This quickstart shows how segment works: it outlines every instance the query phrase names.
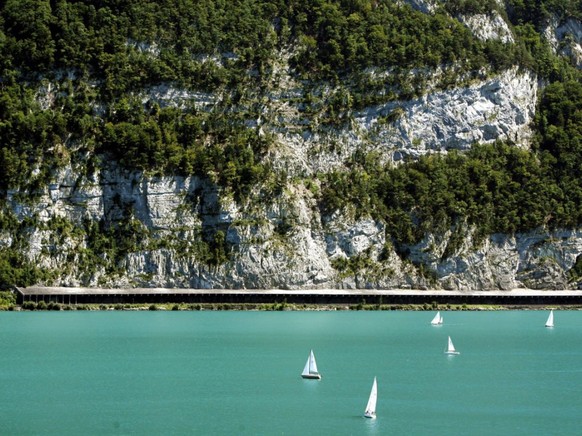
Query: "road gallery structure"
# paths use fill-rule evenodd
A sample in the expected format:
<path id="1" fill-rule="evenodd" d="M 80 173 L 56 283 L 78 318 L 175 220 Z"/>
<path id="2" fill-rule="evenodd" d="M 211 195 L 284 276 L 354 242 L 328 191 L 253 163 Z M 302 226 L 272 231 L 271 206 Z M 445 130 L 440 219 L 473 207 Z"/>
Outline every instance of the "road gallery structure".
<path id="1" fill-rule="evenodd" d="M 17 288 L 17 303 L 32 302 L 58 303 L 67 305 L 86 304 L 142 304 L 165 303 L 208 303 L 265 304 L 286 302 L 290 304 L 344 304 L 348 305 L 367 304 L 422 304 L 427 303 L 454 304 L 529 305 L 560 304 L 573 305 L 582 304 L 582 291 L 570 290 L 530 290 L 522 289 L 502 291 L 393 290 L 349 289 L 326 289 L 294 290 L 272 289 L 265 290 L 255 289 L 244 290 L 228 289 L 143 288 L 117 289 L 66 287 L 33 287 Z"/>

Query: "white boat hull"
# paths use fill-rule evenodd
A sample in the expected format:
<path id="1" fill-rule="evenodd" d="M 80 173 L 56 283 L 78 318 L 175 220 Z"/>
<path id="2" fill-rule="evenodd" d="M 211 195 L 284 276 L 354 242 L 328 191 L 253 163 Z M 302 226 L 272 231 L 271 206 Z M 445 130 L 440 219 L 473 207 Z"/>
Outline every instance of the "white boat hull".
<path id="1" fill-rule="evenodd" d="M 364 416 L 365 418 L 372 419 L 376 419 L 376 415 L 374 414 L 365 413 Z"/>
<path id="2" fill-rule="evenodd" d="M 321 379 L 321 375 L 317 374 L 307 374 L 305 375 L 301 375 L 302 378 L 307 379 L 315 379 L 319 380 Z"/>

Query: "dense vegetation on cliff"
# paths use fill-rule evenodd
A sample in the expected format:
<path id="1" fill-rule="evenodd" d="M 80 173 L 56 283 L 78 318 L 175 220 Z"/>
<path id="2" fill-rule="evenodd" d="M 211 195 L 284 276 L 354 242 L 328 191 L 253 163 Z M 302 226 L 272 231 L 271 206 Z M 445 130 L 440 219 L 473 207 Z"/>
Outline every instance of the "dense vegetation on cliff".
<path id="1" fill-rule="evenodd" d="M 111 154 L 127 167 L 169 173 L 209 175 L 212 171 L 220 175 L 220 185 L 246 188 L 266 176 L 260 158 L 268 145 L 245 127 L 245 120 L 258 118 L 260 95 L 265 93 L 270 70 L 283 49 L 293 49 L 291 64 L 298 78 L 314 81 L 345 81 L 348 85 L 346 99 L 330 103 L 330 111 L 341 112 L 375 102 L 421 95 L 435 67 L 448 68 L 439 86 L 451 86 L 466 74 L 478 76 L 483 69 L 492 72 L 526 60 L 528 53 L 522 45 L 480 41 L 472 37 L 469 30 L 443 12 L 430 16 L 393 2 L 287 2 L 147 1 L 121 2 L 79 2 L 30 0 L 8 1 L 2 11 L 0 42 L 3 84 L 0 114 L 3 124 L 0 133 L 0 187 L 22 186 L 30 178 L 26 175 L 37 166 L 46 177 L 37 177 L 40 183 L 47 183 L 50 170 L 62 164 L 71 148 L 65 145 L 79 142 L 88 153 Z M 145 104 L 135 96 L 137 92 L 166 82 L 185 89 L 215 93 L 223 97 L 211 113 L 201 113 L 190 106 L 182 110 Z M 56 77 L 59 84 L 53 106 L 61 110 L 47 110 L 38 103 L 33 86 Z M 369 67 L 394 70 L 389 79 L 375 80 L 362 72 Z M 242 106 L 246 112 L 232 113 L 232 105 Z M 308 93 L 305 98 L 306 111 L 310 105 Z M 97 112 L 95 104 L 101 105 L 102 113 Z M 416 69 L 412 78 L 408 71 Z"/>
<path id="2" fill-rule="evenodd" d="M 336 171 L 327 176 L 322 203 L 331 210 L 344 207 L 355 207 L 358 213 L 370 213 L 390 223 L 390 232 L 398 243 L 410 244 L 416 242 L 426 233 L 467 223 L 478 226 L 483 236 L 493 233 L 507 233 L 522 232 L 545 226 L 552 228 L 574 228 L 582 223 L 582 185 L 579 180 L 582 162 L 582 85 L 577 81 L 555 83 L 546 87 L 536 120 L 538 135 L 534 152 L 503 143 L 476 146 L 466 154 L 450 153 L 446 156 L 431 155 L 388 170 L 377 162 L 374 156 L 355 156 L 350 172 Z"/>
<path id="3" fill-rule="evenodd" d="M 303 86 L 303 94 L 286 97 L 301 107 L 304 118 L 332 127 L 347 124 L 353 111 L 376 104 L 419 97 L 427 92 L 465 85 L 515 66 L 535 72 L 547 84 L 539 101 L 532 149 L 526 150 L 507 142 L 474 146 L 468 153 L 435 154 L 393 166 L 372 153 L 354 153 L 341 168 L 311 180 L 320 187 L 317 200 L 325 213 L 349 209 L 357 216 L 368 215 L 387 224 L 388 236 L 404 257 L 407 245 L 419 240 L 426 233 L 475 224 L 483 237 L 495 232 L 514 233 L 541 227 L 577 228 L 582 222 L 582 96 L 581 73 L 565 58 L 554 54 L 541 32 L 551 17 L 580 17 L 581 0 L 509 0 L 505 10 L 495 1 L 458 0 L 443 2 L 428 14 L 393 0 L 241 1 L 200 0 L 128 1 L 7 0 L 0 9 L 0 203 L 5 204 L 9 192 L 25 201 L 33 199 L 50 183 L 56 169 L 75 163 L 89 174 L 111 159 L 128 169 L 163 175 L 195 175 L 214 183 L 241 203 L 252 201 L 273 201 L 287 182 L 287 175 L 265 158 L 275 144 L 270 132 L 248 126 L 261 117 L 264 100 L 270 98 L 273 77 L 283 54 L 288 57 L 291 77 Z M 128 220 L 120 223 L 84 223 L 89 265 L 113 258 L 113 266 L 132 250 L 148 249 Z M 43 274 L 22 256 L 24 236 L 30 223 L 19 221 L 3 206 L 0 223 L 14 235 L 10 244 L 0 245 L 0 283 L 33 283 Z M 477 39 L 457 18 L 460 14 L 493 13 L 509 18 L 515 43 Z M 181 105 L 164 105 L 146 96 L 162 85 L 211 97 L 209 107 L 202 109 L 186 99 Z M 208 264 L 224 263 L 229 253 L 222 234 L 216 231 L 202 240 L 197 255 Z M 324 86 L 339 89 L 330 100 L 318 100 L 317 90 Z"/>

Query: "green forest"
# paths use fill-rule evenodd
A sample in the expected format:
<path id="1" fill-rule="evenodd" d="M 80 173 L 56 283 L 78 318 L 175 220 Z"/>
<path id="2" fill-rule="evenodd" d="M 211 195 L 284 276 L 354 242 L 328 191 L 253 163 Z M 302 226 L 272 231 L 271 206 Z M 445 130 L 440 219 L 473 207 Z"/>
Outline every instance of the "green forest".
<path id="1" fill-rule="evenodd" d="M 16 221 L 6 206 L 9 192 L 24 202 L 34 200 L 51 181 L 55 170 L 74 162 L 90 173 L 107 161 L 117 161 L 122 167 L 152 175 L 197 175 L 232 193 L 237 202 L 271 201 L 288 181 L 263 158 L 274 145 L 272 137 L 248 128 L 245 121 L 259 117 L 262 98 L 269 94 L 269 78 L 282 52 L 290 52 L 289 64 L 294 78 L 306 87 L 301 102 L 306 118 L 317 109 L 309 90 L 326 85 L 343 88 L 348 97 L 324 103 L 329 125 L 345 122 L 341 115 L 370 105 L 418 97 L 427 92 L 429 80 L 437 68 L 446 72 L 438 77 L 437 89 L 448 89 L 516 67 L 536 73 L 544 83 L 534 124 L 535 136 L 531 150 L 506 142 L 474 146 L 470 152 L 428 156 L 396 166 L 383 165 L 375 154 L 354 153 L 343 169 L 318 176 L 318 202 L 324 213 L 350 209 L 357 216 L 370 216 L 387 224 L 389 238 L 402 255 L 426 233 L 475 224 L 483 238 L 493 233 L 523 232 L 538 228 L 573 228 L 582 225 L 582 74 L 568 59 L 555 55 L 541 33 L 549 18 L 582 17 L 581 0 L 509 0 L 503 10 L 496 1 L 462 0 L 442 1 L 432 14 L 424 14 L 401 2 L 386 0 L 95 0 L 5 0 L 0 7 L 0 226 L 19 236 L 31 223 Z M 97 262 L 106 251 L 119 260 L 124 253 L 142 247 L 122 231 L 127 223 L 86 223 L 83 230 L 88 237 L 88 263 Z M 166 83 L 176 88 L 219 96 L 211 111 L 203 111 L 188 103 L 180 108 L 142 101 L 139 92 Z M 495 11 L 509 20 L 516 43 L 478 40 L 456 17 L 460 14 L 490 13 Z M 34 283 L 44 273 L 24 260 L 18 236 L 10 246 L 0 246 L 0 285 Z M 203 242 L 198 254 L 210 265 L 228 260 L 228 250 L 218 233 Z M 39 101 L 38 89 L 53 86 L 54 101 L 48 106 Z M 373 69 L 392 72 L 382 81 L 365 72 Z"/>

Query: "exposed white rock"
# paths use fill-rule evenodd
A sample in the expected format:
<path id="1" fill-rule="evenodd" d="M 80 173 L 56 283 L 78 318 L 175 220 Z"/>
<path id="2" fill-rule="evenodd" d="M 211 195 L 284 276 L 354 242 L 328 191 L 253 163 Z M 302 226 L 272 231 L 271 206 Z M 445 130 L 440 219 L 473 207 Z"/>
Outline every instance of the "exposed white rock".
<path id="1" fill-rule="evenodd" d="M 131 47 L 135 47 L 139 52 L 146 53 L 154 57 L 158 57 L 161 51 L 160 46 L 156 43 L 148 43 L 141 41 L 137 41 L 130 39 L 127 40 L 127 45 Z"/>
<path id="2" fill-rule="evenodd" d="M 515 68 L 481 82 L 476 82 L 470 86 L 443 91 L 434 91 L 414 100 L 393 102 L 351 113 L 349 122 L 336 127 L 324 127 L 303 118 L 301 112 L 286 101 L 274 98 L 294 91 L 281 89 L 268 104 L 268 114 L 277 113 L 277 118 L 267 115 L 262 128 L 277 137 L 277 146 L 273 148 L 269 158 L 276 169 L 285 169 L 289 175 L 300 175 L 327 172 L 342 166 L 356 148 L 367 150 L 377 150 L 385 161 L 398 161 L 405 155 L 413 157 L 436 151 L 445 152 L 450 149 L 468 150 L 475 142 L 487 143 L 497 140 L 509 140 L 520 146 L 528 146 L 532 133 L 530 125 L 534 115 L 538 91 L 538 79 L 533 73 L 520 71 Z"/>
<path id="3" fill-rule="evenodd" d="M 469 231 L 462 247 L 455 255 L 445 258 L 439 258 L 445 248 L 434 245 L 435 240 L 430 237 L 411 250 L 411 260 L 429 265 L 438 278 L 439 285 L 446 289 L 502 289 L 506 290 L 518 288 L 553 289 L 566 289 L 571 287 L 567 273 L 574 265 L 578 256 L 582 251 L 582 231 L 559 231 L 550 233 L 542 231 L 512 236 L 497 234 L 481 242 L 478 248 L 473 246 L 471 231 Z M 446 237 L 442 243 L 446 245 Z M 430 245 L 433 250 L 427 250 Z"/>
<path id="4" fill-rule="evenodd" d="M 45 81 L 38 89 L 36 95 L 36 100 L 39 104 L 42 110 L 46 110 L 51 108 L 56 98 L 55 89 L 54 91 L 55 84 L 49 81 Z"/>
<path id="5" fill-rule="evenodd" d="M 384 245 L 385 239 L 385 226 L 370 219 L 363 220 L 358 222 L 349 224 L 342 219 L 328 223 L 326 228 L 327 232 L 326 239 L 327 246 L 326 250 L 328 255 L 332 259 L 338 257 L 348 258 L 359 255 L 371 250 L 375 252 L 368 254 L 376 259 Z"/>
<path id="6" fill-rule="evenodd" d="M 515 41 L 512 33 L 507 23 L 497 11 L 492 11 L 489 15 L 483 14 L 479 14 L 467 16 L 463 15 L 459 17 L 459 20 L 469 28 L 476 37 L 482 40 L 499 40 L 504 43 L 512 43 Z"/>
<path id="7" fill-rule="evenodd" d="M 449 149 L 467 149 L 477 142 L 486 143 L 501 139 L 509 140 L 521 145 L 527 145 L 532 134 L 530 124 L 534 116 L 538 87 L 537 79 L 533 74 L 520 72 L 515 68 L 483 83 L 476 84 L 467 88 L 438 92 L 412 101 L 392 103 L 356 114 L 356 121 L 364 131 L 371 131 L 376 125 L 377 135 L 373 140 L 379 148 L 397 160 L 404 155 L 418 156 L 433 151 L 445 151 Z M 395 111 L 400 111 L 401 115 L 393 124 L 378 126 L 380 117 L 388 115 Z"/>
<path id="8" fill-rule="evenodd" d="M 548 23 L 544 30 L 543 34 L 550 44 L 555 53 L 562 54 L 573 59 L 578 68 L 582 68 L 582 21 L 573 18 L 569 18 L 563 22 L 560 22 L 557 17 L 553 17 Z"/>
<path id="9" fill-rule="evenodd" d="M 127 287 L 263 288 L 309 289 L 320 288 L 511 289 L 525 287 L 536 289 L 560 289 L 572 287 L 568 273 L 582 251 L 582 230 L 551 232 L 540 231 L 512 236 L 494 235 L 482 241 L 474 240 L 472 228 L 463 229 L 464 239 L 453 251 L 447 248 L 452 233 L 429 235 L 418 245 L 408 247 L 408 261 L 403 261 L 386 238 L 384 224 L 368 219 L 356 220 L 337 213 L 323 221 L 308 192 L 300 187 L 287 186 L 286 192 L 276 204 L 267 204 L 249 213 L 228 198 L 220 200 L 216 190 L 195 178 L 168 177 L 147 179 L 141 173 L 128 173 L 112 167 L 101 173 L 97 184 L 87 183 L 84 178 L 72 179 L 70 171 L 62 171 L 41 201 L 31 206 L 20 205 L 13 199 L 13 209 L 21 218 L 34 216 L 49 226 L 29 229 L 27 257 L 40 267 L 61 272 L 58 281 L 49 284 Z M 60 233 L 49 227 L 51 217 L 59 216 L 78 224 L 83 219 L 116 221 L 129 206 L 133 218 L 141 223 L 152 238 L 163 236 L 168 242 L 167 247 L 129 253 L 123 260 L 123 274 L 116 276 L 99 269 L 87 278 L 80 269 L 80 256 L 87 243 L 82 233 Z M 231 260 L 219 266 L 209 266 L 197 258 L 194 248 L 203 227 L 208 231 L 224 230 L 232 247 Z M 338 259 L 358 259 L 358 272 L 334 270 L 334 261 Z M 100 198 L 98 207 L 73 200 L 76 198 Z M 10 238 L 2 237 L 2 244 L 10 243 Z M 283 219 L 291 225 L 279 227 Z"/>
<path id="10" fill-rule="evenodd" d="M 182 108 L 186 107 L 186 104 L 194 103 L 195 109 L 204 110 L 209 110 L 216 103 L 217 99 L 213 94 L 189 91 L 184 89 L 175 88 L 167 84 L 163 84 L 151 88 L 143 94 L 142 99 L 143 104 L 147 104 L 149 102 L 155 102 L 161 107 L 165 107 L 169 106 L 173 107 Z"/>

